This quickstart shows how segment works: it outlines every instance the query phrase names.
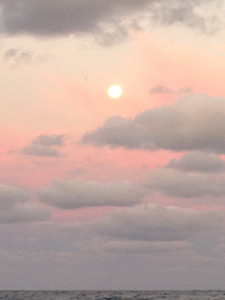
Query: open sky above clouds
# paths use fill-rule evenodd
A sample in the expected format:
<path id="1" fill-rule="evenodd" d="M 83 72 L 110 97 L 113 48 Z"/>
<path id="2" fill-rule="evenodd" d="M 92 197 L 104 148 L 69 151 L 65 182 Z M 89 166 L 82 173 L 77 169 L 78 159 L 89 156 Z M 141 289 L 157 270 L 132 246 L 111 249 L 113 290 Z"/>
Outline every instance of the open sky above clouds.
<path id="1" fill-rule="evenodd" d="M 223 289 L 225 272 L 225 95 L 224 87 L 225 69 L 224 53 L 225 49 L 224 11 L 225 0 L 63 0 L 0 0 L 0 58 L 1 62 L 0 83 L 1 96 L 0 100 L 1 140 L 0 163 L 0 289 Z M 123 87 L 123 94 L 117 101 L 107 95 L 107 88 L 115 82 Z"/>

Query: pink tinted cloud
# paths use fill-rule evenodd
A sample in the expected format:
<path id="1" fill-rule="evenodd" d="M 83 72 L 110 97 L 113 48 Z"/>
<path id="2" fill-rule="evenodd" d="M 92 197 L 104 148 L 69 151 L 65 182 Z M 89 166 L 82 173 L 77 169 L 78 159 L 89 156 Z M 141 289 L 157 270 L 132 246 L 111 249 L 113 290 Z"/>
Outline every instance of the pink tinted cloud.
<path id="1" fill-rule="evenodd" d="M 205 45 L 203 37 L 201 43 L 197 40 L 193 40 L 192 45 L 187 38 L 188 44 L 185 40 L 181 43 L 169 37 L 163 36 L 159 34 L 152 34 L 150 38 L 144 33 L 138 35 L 138 42 L 136 43 L 137 53 L 141 53 L 143 55 L 139 55 L 139 65 L 142 72 L 142 76 L 145 80 L 149 80 L 149 84 L 153 87 L 159 85 L 159 84 L 164 85 L 174 90 L 185 88 L 191 88 L 196 93 L 205 93 L 217 96 L 224 96 L 223 81 L 225 73 L 225 64 L 222 55 L 221 48 L 219 52 L 217 44 Z M 167 95 L 163 97 L 164 101 L 167 99 L 166 103 L 171 103 L 171 100 L 174 101 L 178 98 L 171 95 Z"/>

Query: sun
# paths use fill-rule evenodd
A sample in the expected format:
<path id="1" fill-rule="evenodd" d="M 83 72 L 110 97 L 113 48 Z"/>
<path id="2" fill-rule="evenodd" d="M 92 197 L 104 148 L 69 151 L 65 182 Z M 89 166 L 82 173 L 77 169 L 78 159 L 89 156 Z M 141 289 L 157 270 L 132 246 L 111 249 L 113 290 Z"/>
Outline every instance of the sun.
<path id="1" fill-rule="evenodd" d="M 116 99 L 120 97 L 122 95 L 123 91 L 121 86 L 116 84 L 111 86 L 108 89 L 108 94 L 111 98 Z"/>

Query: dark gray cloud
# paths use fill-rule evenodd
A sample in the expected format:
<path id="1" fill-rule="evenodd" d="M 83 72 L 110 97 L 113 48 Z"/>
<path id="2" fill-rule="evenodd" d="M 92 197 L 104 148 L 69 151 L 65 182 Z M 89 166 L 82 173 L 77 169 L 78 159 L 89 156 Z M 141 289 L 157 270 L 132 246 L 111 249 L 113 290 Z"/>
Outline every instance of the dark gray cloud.
<path id="1" fill-rule="evenodd" d="M 64 156 L 60 148 L 64 146 L 64 142 L 65 136 L 63 135 L 41 135 L 34 139 L 31 143 L 31 144 L 23 148 L 21 152 L 26 155 L 36 156 L 47 157 L 60 157 Z"/>
<path id="2" fill-rule="evenodd" d="M 149 181 L 146 185 L 150 190 L 159 191 L 164 194 L 168 196 L 183 197 L 181 198 L 210 197 L 218 198 L 225 195 L 225 179 L 220 179 L 215 177 L 202 174 L 191 174 L 176 170 L 172 169 L 163 169 L 154 173 Z"/>
<path id="3" fill-rule="evenodd" d="M 64 209 L 75 209 L 83 207 L 113 206 L 128 206 L 133 205 L 139 203 L 144 195 L 144 190 L 137 186 L 126 181 L 122 182 L 104 183 L 94 182 L 90 182 L 82 180 L 76 179 L 78 180 L 62 181 L 56 181 L 53 185 L 49 187 L 43 188 L 39 191 L 39 199 L 44 203 Z"/>
<path id="4" fill-rule="evenodd" d="M 176 151 L 194 150 L 201 151 L 208 151 L 218 153 L 225 153 L 225 99 L 213 97 L 206 95 L 189 95 L 181 99 L 171 106 L 165 105 L 161 107 L 149 110 L 139 114 L 133 119 L 125 119 L 119 116 L 109 118 L 102 126 L 91 132 L 85 134 L 82 139 L 82 144 L 92 144 L 99 147 L 106 145 L 112 147 L 123 147 L 129 149 L 145 149 L 149 150 L 166 149 Z"/>
<path id="5" fill-rule="evenodd" d="M 115 239 L 147 241 L 182 241 L 187 240 L 197 234 L 220 228 L 224 217 L 224 213 L 209 211 L 196 211 L 191 209 L 187 209 L 175 207 L 166 207 L 158 205 L 146 204 L 130 207 L 125 210 L 119 210 L 102 219 L 92 222 L 90 226 L 101 233 Z"/>
<path id="6" fill-rule="evenodd" d="M 194 171 L 206 173 L 209 172 L 220 172 L 225 171 L 225 161 L 221 159 L 221 157 L 217 155 L 209 153 L 201 152 L 192 152 L 184 155 L 184 156 L 177 160 L 178 159 L 171 159 L 171 160 L 166 167 L 185 171 Z"/>
<path id="7" fill-rule="evenodd" d="M 46 221 L 49 217 L 49 210 L 33 204 L 29 202 L 29 193 L 22 189 L 17 187 L 5 185 L 0 185 L 0 223 L 13 223 L 41 221 Z"/>
<path id="8" fill-rule="evenodd" d="M 59 35 L 72 33 L 91 32 L 101 29 L 101 23 L 108 22 L 113 23 L 120 18 L 121 14 L 127 14 L 131 13 L 137 9 L 145 8 L 147 4 L 153 1 L 145 0 L 138 2 L 135 0 L 125 0 L 121 1 L 115 0 L 94 0 L 90 1 L 86 0 L 71 0 L 63 2 L 59 0 L 51 0 L 47 2 L 43 0 L 33 0 L 35 1 L 23 0 L 19 1 L 15 0 L 8 0 L 10 1 L 1 0 L 0 3 L 2 10 L 2 17 L 3 31 L 12 34 L 19 34 L 52 35 Z"/>
<path id="9" fill-rule="evenodd" d="M 0 0 L 1 16 L 1 28 L 2 32 L 13 35 L 18 34 L 30 34 L 40 36 L 52 36 L 78 33 L 101 33 L 106 34 L 106 42 L 111 36 L 107 34 L 108 30 L 108 26 L 112 28 L 114 33 L 111 37 L 115 38 L 115 35 L 121 36 L 128 33 L 124 20 L 126 16 L 143 18 L 143 16 L 157 23 L 165 25 L 171 25 L 179 23 L 206 31 L 214 25 L 213 17 L 206 14 L 200 14 L 197 8 L 207 9 L 207 4 L 211 2 L 206 0 L 195 1 L 197 0 L 184 1 L 168 0 L 169 1 L 155 0 L 144 0 L 140 1 L 132 0 L 81 0 L 69 0 L 65 1 L 57 0 L 31 0 Z"/>

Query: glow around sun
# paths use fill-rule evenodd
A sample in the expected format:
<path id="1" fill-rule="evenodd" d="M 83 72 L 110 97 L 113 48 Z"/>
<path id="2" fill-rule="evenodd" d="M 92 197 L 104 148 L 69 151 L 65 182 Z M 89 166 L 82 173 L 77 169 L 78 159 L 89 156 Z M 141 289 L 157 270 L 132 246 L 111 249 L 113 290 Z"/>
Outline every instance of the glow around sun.
<path id="1" fill-rule="evenodd" d="M 111 86 L 110 86 L 108 90 L 108 94 L 111 98 L 116 99 L 120 97 L 122 95 L 123 91 L 121 86 L 116 84 Z"/>

